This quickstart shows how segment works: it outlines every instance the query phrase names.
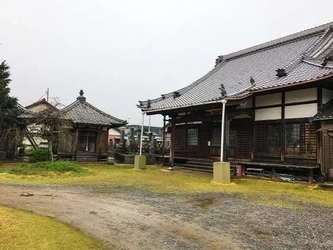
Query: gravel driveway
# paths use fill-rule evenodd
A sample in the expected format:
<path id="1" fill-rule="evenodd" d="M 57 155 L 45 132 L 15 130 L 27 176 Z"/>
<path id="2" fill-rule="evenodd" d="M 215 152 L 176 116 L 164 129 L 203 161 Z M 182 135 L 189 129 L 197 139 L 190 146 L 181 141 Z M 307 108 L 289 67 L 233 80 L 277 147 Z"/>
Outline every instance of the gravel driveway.
<path id="1" fill-rule="evenodd" d="M 89 235 L 102 241 L 108 248 L 116 249 L 250 249 L 333 249 L 333 209 L 307 203 L 302 203 L 289 200 L 285 197 L 277 197 L 290 204 L 290 208 L 282 208 L 258 204 L 233 194 L 215 193 L 210 193 L 186 195 L 163 195 L 135 189 L 110 186 L 75 186 L 63 187 L 19 185 L 6 185 L 0 184 L 0 204 L 31 211 L 41 215 L 45 215 L 78 228 Z M 22 194 L 34 194 L 31 196 L 22 196 Z"/>

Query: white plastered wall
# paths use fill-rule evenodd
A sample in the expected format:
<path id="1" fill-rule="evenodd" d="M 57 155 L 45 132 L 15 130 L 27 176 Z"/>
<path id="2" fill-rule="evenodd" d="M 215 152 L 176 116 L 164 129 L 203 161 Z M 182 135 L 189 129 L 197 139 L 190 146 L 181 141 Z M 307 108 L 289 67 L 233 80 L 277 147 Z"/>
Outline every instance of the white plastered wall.
<path id="1" fill-rule="evenodd" d="M 273 105 L 277 105 L 281 104 L 281 93 L 277 93 L 275 94 L 271 94 L 267 95 L 257 96 L 255 101 L 256 107 L 259 107 Z"/>
<path id="2" fill-rule="evenodd" d="M 317 112 L 317 103 L 311 103 L 313 104 L 294 105 L 285 107 L 285 119 L 302 118 L 313 117 Z"/>
<path id="3" fill-rule="evenodd" d="M 306 89 L 291 91 L 286 92 L 285 95 L 285 102 L 286 104 L 293 103 L 310 101 L 314 101 L 317 100 L 317 88 L 309 88 L 311 89 Z"/>
<path id="4" fill-rule="evenodd" d="M 276 120 L 281 119 L 281 107 L 275 107 L 273 108 L 269 108 L 259 109 L 255 110 L 255 121 L 272 120 Z"/>

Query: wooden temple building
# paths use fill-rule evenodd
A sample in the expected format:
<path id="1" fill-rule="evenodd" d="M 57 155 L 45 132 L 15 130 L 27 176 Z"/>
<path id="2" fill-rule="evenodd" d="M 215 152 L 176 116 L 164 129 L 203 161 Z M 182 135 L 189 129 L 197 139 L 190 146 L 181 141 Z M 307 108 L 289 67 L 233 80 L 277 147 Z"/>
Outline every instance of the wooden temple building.
<path id="1" fill-rule="evenodd" d="M 126 120 L 121 120 L 102 111 L 85 100 L 87 99 L 83 96 L 83 92 L 81 89 L 80 95 L 74 102 L 62 109 L 63 114 L 62 117 L 64 120 L 62 131 L 63 130 L 59 137 L 58 148 L 58 158 L 65 158 L 84 161 L 93 161 L 102 160 L 107 158 L 108 140 L 108 132 L 110 128 L 115 128 L 123 126 L 127 124 Z"/>
<path id="2" fill-rule="evenodd" d="M 171 125 L 170 165 L 182 161 L 185 167 L 192 169 L 204 162 L 220 161 L 222 100 L 227 101 L 226 107 L 224 133 L 224 161 L 243 166 L 243 170 L 252 170 L 261 172 L 284 173 L 294 170 L 304 171 L 309 174 L 310 181 L 312 181 L 313 173 L 333 179 L 333 22 L 222 56 L 218 56 L 215 67 L 205 75 L 191 84 L 151 100 L 139 101 L 138 107 L 148 115 L 161 114 Z"/>

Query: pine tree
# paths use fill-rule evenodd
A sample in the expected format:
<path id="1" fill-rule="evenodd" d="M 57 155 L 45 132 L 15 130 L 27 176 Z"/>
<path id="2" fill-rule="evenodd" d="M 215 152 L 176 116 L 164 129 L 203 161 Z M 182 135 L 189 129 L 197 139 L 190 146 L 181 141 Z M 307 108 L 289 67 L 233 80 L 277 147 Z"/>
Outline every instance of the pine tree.
<path id="1" fill-rule="evenodd" d="M 4 132 L 5 130 L 9 130 L 17 125 L 17 118 L 19 114 L 19 111 L 17 103 L 17 99 L 9 96 L 10 91 L 9 84 L 11 82 L 10 75 L 10 70 L 9 72 L 10 67 L 6 64 L 6 61 L 3 61 L 0 65 L 0 131 Z"/>

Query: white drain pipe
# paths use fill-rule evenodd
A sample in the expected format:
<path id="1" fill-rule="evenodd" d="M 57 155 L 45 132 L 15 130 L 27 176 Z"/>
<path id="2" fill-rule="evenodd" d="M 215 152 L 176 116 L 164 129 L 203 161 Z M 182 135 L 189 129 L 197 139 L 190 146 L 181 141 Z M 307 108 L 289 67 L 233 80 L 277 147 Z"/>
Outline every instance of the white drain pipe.
<path id="1" fill-rule="evenodd" d="M 222 99 L 222 109 L 221 126 L 221 145 L 220 158 L 220 162 L 223 162 L 224 144 L 224 137 L 225 121 L 225 108 L 227 101 L 226 99 Z"/>

